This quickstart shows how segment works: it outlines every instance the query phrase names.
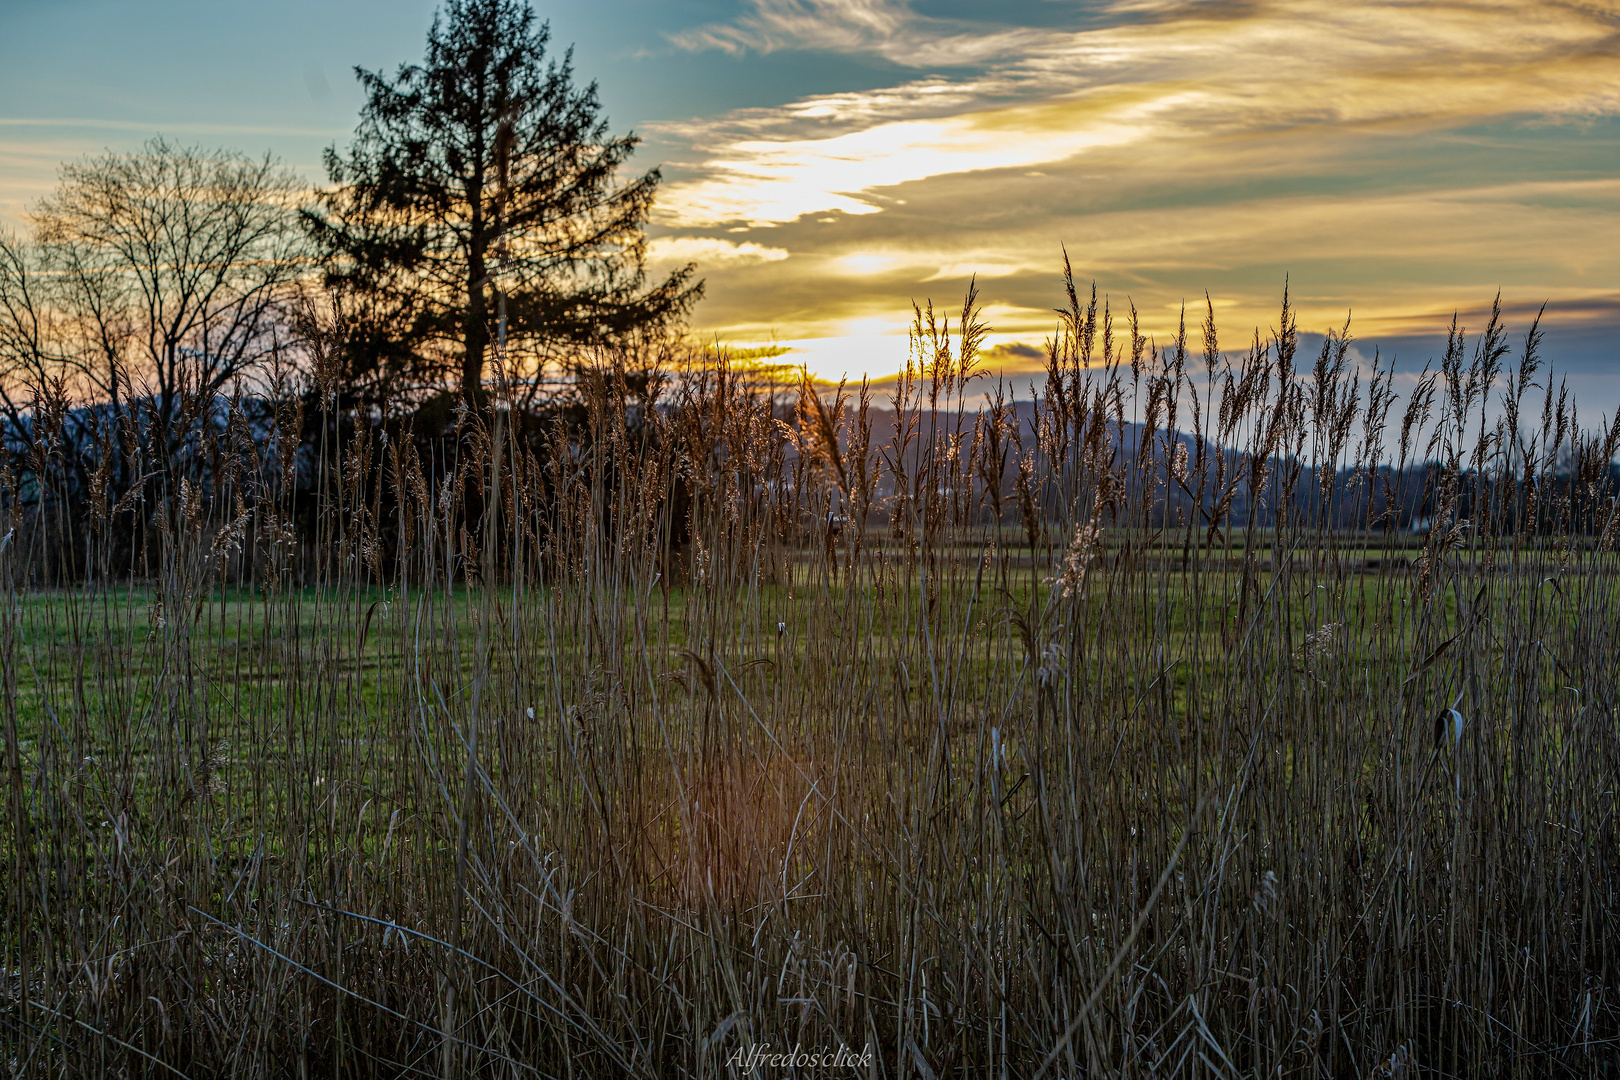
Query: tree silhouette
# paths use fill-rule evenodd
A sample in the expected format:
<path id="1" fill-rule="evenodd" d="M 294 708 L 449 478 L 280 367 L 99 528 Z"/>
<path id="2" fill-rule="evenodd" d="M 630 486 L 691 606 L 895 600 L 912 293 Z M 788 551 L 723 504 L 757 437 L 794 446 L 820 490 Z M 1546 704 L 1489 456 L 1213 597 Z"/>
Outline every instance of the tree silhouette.
<path id="1" fill-rule="evenodd" d="M 402 66 L 394 78 L 356 68 L 367 95 L 353 145 L 345 157 L 329 148 L 325 161 L 331 185 L 305 214 L 306 225 L 327 253 L 326 283 L 347 297 L 349 379 L 380 379 L 385 387 L 438 388 L 457 383 L 463 400 L 476 407 L 483 401 L 486 364 L 498 343 L 506 375 L 535 393 L 551 364 L 589 346 L 616 342 L 681 320 L 702 293 L 690 264 L 648 288 L 644 266 L 646 221 L 661 177 L 656 168 L 623 182 L 618 174 L 639 141 L 632 135 L 610 137 L 594 82 L 580 89 L 573 82 L 572 50 L 548 62 L 549 27 L 517 0 L 453 0 L 429 31 L 425 63 Z"/>
<path id="2" fill-rule="evenodd" d="M 149 398 L 161 425 L 172 422 L 184 393 L 215 394 L 259 374 L 265 361 L 281 347 L 297 279 L 309 267 L 310 244 L 298 227 L 297 207 L 306 192 L 298 177 L 272 157 L 183 146 L 153 137 L 136 152 L 103 154 L 62 165 L 57 190 L 32 208 L 33 237 L 23 242 L 0 235 L 0 410 L 16 428 L 30 404 L 11 395 L 19 386 L 38 388 L 58 379 L 78 398 L 104 402 L 115 416 L 122 416 L 130 398 Z"/>

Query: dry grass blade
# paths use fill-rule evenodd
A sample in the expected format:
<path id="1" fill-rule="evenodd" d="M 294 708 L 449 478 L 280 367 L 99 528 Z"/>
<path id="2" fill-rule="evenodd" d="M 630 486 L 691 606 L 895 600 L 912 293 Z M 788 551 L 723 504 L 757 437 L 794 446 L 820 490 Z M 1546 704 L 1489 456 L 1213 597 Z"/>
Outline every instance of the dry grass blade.
<path id="1" fill-rule="evenodd" d="M 1198 343 L 1117 342 L 1110 298 L 1068 277 L 1039 396 L 975 395 L 985 327 L 972 291 L 955 325 L 916 305 L 912 359 L 884 406 L 745 359 L 653 341 L 591 356 L 554 410 L 536 407 L 504 365 L 495 408 L 350 409 L 324 336 L 262 403 L 190 389 L 168 416 L 142 403 L 112 422 L 42 381 L 35 438 L 0 462 L 0 734 L 8 825 L 0 834 L 0 1017 L 8 1067 L 20 1076 L 717 1076 L 774 1070 L 758 1054 L 846 1052 L 888 1077 L 1138 1076 L 1601 1075 L 1620 1036 L 1620 854 L 1610 833 L 1620 769 L 1606 722 L 1620 677 L 1617 424 L 1588 432 L 1556 391 L 1532 417 L 1535 333 L 1514 369 L 1500 317 L 1475 344 L 1455 327 L 1446 356 L 1408 391 L 1381 359 L 1359 379 L 1346 328 L 1304 359 L 1292 306 L 1240 356 L 1222 348 L 1209 298 Z M 1490 397 L 1506 377 L 1515 410 Z"/>

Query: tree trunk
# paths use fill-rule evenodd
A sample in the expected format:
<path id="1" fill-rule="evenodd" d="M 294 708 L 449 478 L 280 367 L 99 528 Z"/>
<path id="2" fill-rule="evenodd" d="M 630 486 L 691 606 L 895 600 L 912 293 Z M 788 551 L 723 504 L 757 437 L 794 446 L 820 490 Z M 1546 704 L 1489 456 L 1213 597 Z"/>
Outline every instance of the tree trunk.
<path id="1" fill-rule="evenodd" d="M 469 264 L 468 302 L 464 325 L 464 353 L 461 376 L 461 396 L 470 409 L 481 408 L 485 399 L 482 384 L 482 376 L 489 337 L 485 296 L 486 276 L 482 258 L 475 254 Z"/>

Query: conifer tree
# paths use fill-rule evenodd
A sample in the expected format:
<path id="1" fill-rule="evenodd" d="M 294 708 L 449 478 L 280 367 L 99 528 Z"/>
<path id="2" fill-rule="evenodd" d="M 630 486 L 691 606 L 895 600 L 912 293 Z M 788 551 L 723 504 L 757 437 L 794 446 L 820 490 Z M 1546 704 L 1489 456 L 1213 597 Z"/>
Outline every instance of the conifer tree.
<path id="1" fill-rule="evenodd" d="M 327 150 L 328 187 L 304 220 L 327 254 L 327 283 L 349 299 L 349 378 L 386 377 L 419 388 L 458 386 L 461 399 L 478 406 L 492 350 L 503 337 L 508 375 L 537 386 L 549 364 L 593 344 L 611 343 L 678 322 L 702 293 L 690 264 L 649 287 L 644 270 L 645 224 L 661 177 L 657 168 L 625 180 L 620 171 L 638 143 L 634 135 L 611 136 L 593 83 L 575 86 L 571 50 L 548 62 L 549 28 L 520 0 L 452 0 L 430 28 L 424 63 L 402 66 L 393 78 L 356 68 L 367 98 L 348 154 Z"/>

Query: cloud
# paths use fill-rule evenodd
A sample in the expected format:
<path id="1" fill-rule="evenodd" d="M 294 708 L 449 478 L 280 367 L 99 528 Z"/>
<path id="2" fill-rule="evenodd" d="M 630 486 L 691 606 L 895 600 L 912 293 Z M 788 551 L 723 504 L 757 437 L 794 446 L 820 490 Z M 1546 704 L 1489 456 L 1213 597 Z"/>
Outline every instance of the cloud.
<path id="1" fill-rule="evenodd" d="M 296 136 L 325 138 L 349 135 L 347 129 L 274 124 L 215 123 L 204 121 L 173 121 L 160 123 L 87 117 L 0 117 L 0 128 L 39 128 L 65 131 L 76 129 L 127 132 L 146 134 L 207 135 Z"/>
<path id="2" fill-rule="evenodd" d="M 667 36 L 675 47 L 693 51 L 712 49 L 734 54 L 794 50 L 876 54 L 898 65 L 915 68 L 977 64 L 1027 51 L 1043 36 L 1039 30 L 1016 27 L 989 30 L 982 24 L 919 15 L 907 4 L 881 0 L 750 0 L 748 13 L 728 23 L 715 23 Z"/>
<path id="3" fill-rule="evenodd" d="M 1161 342 L 1173 335 L 1182 302 L 1215 297 L 1224 344 L 1235 348 L 1271 325 L 1287 278 L 1304 328 L 1339 326 L 1353 309 L 1355 330 L 1373 345 L 1430 343 L 1454 309 L 1475 310 L 1500 290 L 1512 306 L 1548 301 L 1549 339 L 1597 364 L 1597 342 L 1620 326 L 1609 306 L 1620 278 L 1620 186 L 1612 167 L 1620 146 L 1620 6 L 1536 0 L 1398 4 L 1318 1 L 1132 2 L 1106 8 L 1088 24 L 1006 36 L 974 67 L 670 125 L 652 131 L 668 162 L 658 219 L 666 228 L 714 230 L 788 251 L 793 258 L 713 277 L 699 318 L 720 333 L 796 340 L 827 371 L 857 354 L 881 365 L 904 358 L 894 320 L 916 301 L 958 299 L 971 275 L 982 281 L 1000 347 L 1029 346 L 1053 331 L 1064 245 L 1081 280 L 1098 280 L 1122 325 L 1134 300 L 1143 330 Z M 948 42 L 961 26 L 923 18 L 905 4 L 755 4 L 731 48 L 795 48 L 790 35 L 763 36 L 789 14 L 820 22 L 796 40 L 879 55 L 903 42 Z M 837 336 L 854 326 L 862 343 L 840 350 Z M 997 364 L 1010 370 L 1029 360 L 1010 351 Z"/>
<path id="4" fill-rule="evenodd" d="M 787 250 L 751 242 L 734 242 L 719 238 L 695 236 L 659 237 L 649 242 L 648 261 L 656 265 L 665 264 L 697 263 L 700 269 L 710 265 L 747 265 L 784 260 L 790 256 Z"/>
<path id="5" fill-rule="evenodd" d="M 238 143 L 263 137 L 304 140 L 303 151 L 288 163 L 312 181 L 322 176 L 319 144 L 346 135 L 343 129 L 290 125 L 223 123 L 169 120 L 160 123 L 87 117 L 32 117 L 0 116 L 0 227 L 26 232 L 28 208 L 54 190 L 61 162 L 105 153 L 109 145 L 133 150 L 127 141 L 130 136 L 164 135 L 206 146 L 219 139 Z"/>
<path id="6" fill-rule="evenodd" d="M 817 97 L 773 111 L 754 110 L 701 124 L 669 125 L 660 134 L 706 151 L 671 170 L 685 173 L 664 192 L 663 216 L 670 223 L 697 227 L 726 221 L 773 225 L 816 213 L 868 214 L 883 210 L 882 188 L 950 173 L 1068 163 L 1105 147 L 1170 145 L 1308 129 L 1327 140 L 1348 129 L 1418 132 L 1484 119 L 1529 114 L 1564 117 L 1608 115 L 1620 108 L 1620 68 L 1613 63 L 1620 27 L 1605 10 L 1547 1 L 1404 5 L 1309 1 L 1250 5 L 1214 19 L 1208 5 L 1157 6 L 1157 21 L 1021 37 L 1022 51 L 960 81 L 934 77 L 872 92 Z M 854 0 L 790 3 L 771 1 L 737 26 L 814 24 L 839 42 L 930 27 L 899 6 Z M 792 40 L 820 40 L 808 31 Z"/>
<path id="7" fill-rule="evenodd" d="M 704 179 L 671 185 L 661 205 L 673 224 L 704 225 L 740 221 L 755 225 L 785 222 L 813 213 L 867 214 L 884 208 L 873 190 L 949 173 L 1023 167 L 1071 157 L 1088 149 L 1130 143 L 1148 118 L 1144 110 L 1110 95 L 1102 101 L 1071 101 L 933 119 L 894 121 L 814 141 L 745 140 L 729 145 L 726 157 L 711 159 L 700 166 Z M 1057 122 L 1058 111 L 1071 117 L 1074 123 Z"/>
<path id="8" fill-rule="evenodd" d="M 985 350 L 980 359 L 980 366 L 987 371 L 1004 374 L 1044 371 L 1048 358 L 1046 352 L 1026 342 L 1014 340 L 995 345 Z"/>
<path id="9" fill-rule="evenodd" d="M 717 23 L 670 35 L 671 43 L 689 50 L 715 49 L 733 53 L 749 51 L 769 52 L 788 47 L 846 51 L 891 38 L 910 15 L 905 7 L 882 0 L 751 0 L 750 11 L 731 23 Z"/>
<path id="10" fill-rule="evenodd" d="M 1470 327 L 1500 289 L 1516 334 L 1523 334 L 1532 310 L 1548 300 L 1549 348 L 1581 350 L 1584 367 L 1596 363 L 1605 333 L 1610 365 L 1620 326 L 1613 300 L 1620 274 L 1620 180 L 1555 180 L 1322 194 L 1299 190 L 1237 198 L 1222 190 L 1172 204 L 1139 173 L 1111 179 L 1105 207 L 1063 206 L 1065 187 L 1054 179 L 1028 179 L 1029 192 L 988 176 L 940 177 L 908 186 L 908 206 L 824 225 L 804 221 L 769 230 L 794 258 L 727 277 L 716 276 L 698 318 L 725 336 L 835 339 L 847 321 L 902 317 L 913 301 L 952 306 L 976 272 L 996 331 L 1010 340 L 1037 343 L 1053 332 L 1061 296 L 1062 244 L 1066 244 L 1082 287 L 1096 279 L 1122 329 L 1134 300 L 1143 332 L 1163 343 L 1173 337 L 1183 300 L 1197 322 L 1206 288 L 1214 298 L 1223 345 L 1241 349 L 1254 331 L 1269 332 L 1287 278 L 1302 329 L 1321 331 L 1353 314 L 1352 331 L 1373 344 L 1385 342 L 1419 365 L 1433 350 L 1413 351 L 1442 331 L 1456 309 Z M 955 211 L 962 219 L 953 229 L 929 230 L 923 224 Z M 875 361 L 904 354 L 875 343 L 861 352 Z M 840 354 L 830 339 L 818 348 L 830 358 Z"/>

